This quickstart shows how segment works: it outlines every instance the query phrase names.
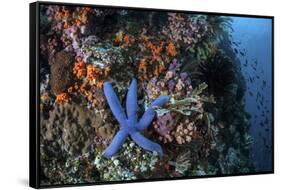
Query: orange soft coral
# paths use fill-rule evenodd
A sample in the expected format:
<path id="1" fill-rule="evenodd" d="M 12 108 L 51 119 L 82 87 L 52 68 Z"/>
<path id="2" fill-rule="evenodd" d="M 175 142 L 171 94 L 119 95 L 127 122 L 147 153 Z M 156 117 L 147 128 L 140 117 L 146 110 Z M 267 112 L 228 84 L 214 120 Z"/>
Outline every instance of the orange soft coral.
<path id="1" fill-rule="evenodd" d="M 80 87 L 78 91 L 84 95 L 88 94 L 87 93 L 87 89 L 88 90 L 87 86 L 84 82 Z"/>
<path id="2" fill-rule="evenodd" d="M 167 54 L 168 56 L 172 56 L 172 57 L 176 56 L 177 53 L 175 45 L 171 42 L 170 42 L 166 48 Z"/>
<path id="3" fill-rule="evenodd" d="M 110 70 L 111 70 L 109 66 L 107 66 L 106 68 L 105 66 L 104 72 L 104 76 L 107 77 L 108 77 Z"/>
<path id="4" fill-rule="evenodd" d="M 92 81 L 96 79 L 99 75 L 99 69 L 96 67 L 92 65 L 88 65 L 87 68 L 87 79 L 90 81 Z"/>
<path id="5" fill-rule="evenodd" d="M 102 88 L 103 87 L 104 81 L 100 80 L 102 81 L 98 81 L 96 85 L 98 88 Z"/>
<path id="6" fill-rule="evenodd" d="M 146 44 L 147 48 L 149 48 L 151 50 L 152 54 L 152 59 L 155 60 L 159 61 L 160 60 L 160 56 L 163 49 L 164 42 L 161 41 L 159 46 L 155 45 L 151 42 L 150 41 Z"/>
<path id="7" fill-rule="evenodd" d="M 130 40 L 129 35 L 125 35 L 123 40 L 124 40 L 125 45 L 126 44 L 129 44 Z"/>
<path id="8" fill-rule="evenodd" d="M 66 93 L 62 93 L 58 95 L 57 96 L 55 102 L 59 104 L 64 103 L 69 103 L 71 99 L 69 95 Z"/>
<path id="9" fill-rule="evenodd" d="M 147 79 L 147 75 L 146 77 L 147 73 L 146 59 L 145 61 L 145 59 L 141 59 L 139 64 L 139 68 L 138 69 L 139 73 L 140 73 L 142 74 L 137 77 L 140 79 Z"/>
<path id="10" fill-rule="evenodd" d="M 86 65 L 82 60 L 80 57 L 78 57 L 75 63 L 75 65 L 73 69 L 73 72 L 76 77 L 80 79 L 86 76 L 87 74 Z"/>
<path id="11" fill-rule="evenodd" d="M 83 11 L 81 15 L 80 20 L 83 24 L 87 24 L 86 23 L 88 19 L 88 13 L 93 9 L 89 7 L 83 7 L 82 10 Z"/>
<path id="12" fill-rule="evenodd" d="M 101 69 L 97 67 L 92 65 L 88 65 L 87 68 L 87 80 L 88 80 L 90 85 L 93 85 L 99 88 L 102 88 L 104 81 L 108 76 L 110 71 L 110 68 L 108 67 L 103 68 L 105 69 Z"/>
<path id="13" fill-rule="evenodd" d="M 115 40 L 114 38 L 114 42 L 116 45 L 120 45 L 121 48 L 125 48 L 129 46 L 132 46 L 135 42 L 136 40 L 134 36 L 127 34 L 122 33 L 124 32 L 120 33 L 119 31 L 118 36 L 117 34 Z"/>
<path id="14" fill-rule="evenodd" d="M 59 8 L 57 9 L 55 15 L 54 13 L 54 18 L 57 22 L 61 22 L 63 27 L 63 29 L 67 29 L 73 26 L 77 26 L 76 27 L 81 29 L 82 26 L 85 26 L 88 20 L 88 14 L 94 11 L 92 9 L 88 7 L 78 8 L 75 10 L 70 9 L 63 7 L 64 8 Z"/>
<path id="15" fill-rule="evenodd" d="M 123 41 L 124 33 L 123 31 L 118 31 L 120 32 L 116 33 L 114 40 L 114 43 L 117 45 L 121 45 L 119 44 Z"/>

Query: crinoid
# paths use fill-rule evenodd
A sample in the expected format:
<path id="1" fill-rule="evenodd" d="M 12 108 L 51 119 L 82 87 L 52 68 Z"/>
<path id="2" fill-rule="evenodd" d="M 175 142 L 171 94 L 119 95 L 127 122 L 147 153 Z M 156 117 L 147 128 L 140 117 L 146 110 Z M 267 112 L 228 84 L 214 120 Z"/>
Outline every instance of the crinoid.
<path id="1" fill-rule="evenodd" d="M 197 82 L 206 82 L 208 86 L 209 94 L 213 94 L 215 97 L 219 97 L 227 95 L 230 93 L 236 96 L 238 87 L 236 74 L 235 73 L 236 69 L 234 64 L 223 52 L 219 51 L 215 54 L 215 55 L 209 58 L 205 61 L 199 63 L 198 69 L 194 77 L 195 80 L 200 80 Z"/>

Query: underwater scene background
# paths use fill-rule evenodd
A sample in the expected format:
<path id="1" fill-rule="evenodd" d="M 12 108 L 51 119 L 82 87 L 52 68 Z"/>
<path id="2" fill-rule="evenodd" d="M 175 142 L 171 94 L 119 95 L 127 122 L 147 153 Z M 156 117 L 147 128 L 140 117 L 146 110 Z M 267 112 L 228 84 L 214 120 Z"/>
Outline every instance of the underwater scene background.
<path id="1" fill-rule="evenodd" d="M 87 7 L 82 5 L 70 6 L 44 4 L 40 6 L 40 180 L 41 186 L 92 183 L 99 182 L 153 179 L 170 179 L 184 177 L 236 175 L 272 172 L 273 164 L 272 79 L 272 19 L 268 18 L 235 16 L 225 16 L 210 14 L 132 9 L 102 8 Z"/>

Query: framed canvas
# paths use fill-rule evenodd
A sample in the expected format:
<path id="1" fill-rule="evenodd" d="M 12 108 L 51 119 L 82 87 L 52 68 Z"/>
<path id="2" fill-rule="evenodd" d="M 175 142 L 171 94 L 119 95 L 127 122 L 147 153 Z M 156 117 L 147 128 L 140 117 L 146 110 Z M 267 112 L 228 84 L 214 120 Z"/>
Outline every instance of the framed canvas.
<path id="1" fill-rule="evenodd" d="M 46 2 L 30 3 L 30 186 L 36 188 L 136 182 L 261 174 L 274 173 L 274 90 L 273 80 L 274 76 L 274 17 L 266 16 L 171 10 Z"/>

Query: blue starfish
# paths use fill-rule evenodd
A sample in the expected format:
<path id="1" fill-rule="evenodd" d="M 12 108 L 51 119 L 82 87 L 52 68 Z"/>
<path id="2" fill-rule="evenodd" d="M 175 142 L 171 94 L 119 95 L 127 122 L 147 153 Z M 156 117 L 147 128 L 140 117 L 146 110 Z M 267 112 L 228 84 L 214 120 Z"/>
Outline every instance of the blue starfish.
<path id="1" fill-rule="evenodd" d="M 108 103 L 113 114 L 121 126 L 119 131 L 117 132 L 112 141 L 103 154 L 106 157 L 110 157 L 114 155 L 120 148 L 128 136 L 129 136 L 141 147 L 147 150 L 151 151 L 155 151 L 161 156 L 164 154 L 160 145 L 151 141 L 143 136 L 141 133 L 141 131 L 147 128 L 150 124 L 155 116 L 155 112 L 154 108 L 158 107 L 163 105 L 169 101 L 169 96 L 161 96 L 154 100 L 149 108 L 145 112 L 138 122 L 137 113 L 138 108 L 137 99 L 137 83 L 136 79 L 133 79 L 129 88 L 126 99 L 126 110 L 127 116 L 125 113 L 120 103 L 118 98 L 109 82 L 104 82 L 104 92 Z"/>

